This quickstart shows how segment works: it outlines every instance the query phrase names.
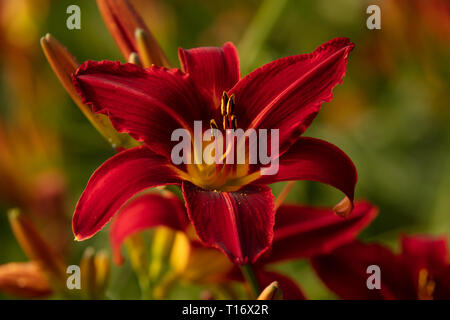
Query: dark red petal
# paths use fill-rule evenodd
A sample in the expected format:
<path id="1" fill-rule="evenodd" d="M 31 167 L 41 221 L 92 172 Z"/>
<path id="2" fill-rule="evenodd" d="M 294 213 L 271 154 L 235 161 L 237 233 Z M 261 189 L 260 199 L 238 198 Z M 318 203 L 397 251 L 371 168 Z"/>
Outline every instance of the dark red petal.
<path id="1" fill-rule="evenodd" d="M 330 209 L 323 209 L 294 205 L 283 205 L 276 212 L 275 219 L 274 238 L 271 250 L 265 253 L 258 261 L 262 263 L 268 263 L 280 261 L 288 259 L 305 258 L 309 258 L 316 255 L 329 253 L 336 248 L 342 245 L 353 241 L 359 232 L 371 222 L 376 216 L 378 211 L 376 207 L 366 202 L 357 202 L 355 206 L 353 214 L 346 218 L 339 217 Z"/>
<path id="2" fill-rule="evenodd" d="M 434 280 L 436 285 L 433 294 L 434 299 L 439 300 L 450 300 L 450 265 L 447 266 L 447 267 L 442 270 L 439 274 L 435 275 Z"/>
<path id="3" fill-rule="evenodd" d="M 133 64 L 122 64 L 118 62 L 104 61 L 99 62 L 89 61 L 81 65 L 73 76 L 73 81 L 78 93 L 82 98 L 84 103 L 90 105 L 95 112 L 107 114 L 117 131 L 129 133 L 133 138 L 146 143 L 156 152 L 169 156 L 172 148 L 171 137 L 173 131 L 178 128 L 192 129 L 195 120 L 210 119 L 207 113 L 208 106 L 205 100 L 199 93 L 189 76 L 176 69 L 167 69 L 154 66 L 147 69 L 143 69 Z"/>
<path id="4" fill-rule="evenodd" d="M 185 210 L 184 205 L 177 197 L 171 194 L 163 194 L 150 193 L 138 197 L 125 205 L 120 209 L 111 224 L 110 235 L 110 239 L 115 262 L 119 265 L 124 261 L 120 251 L 123 243 L 126 238 L 132 235 L 152 227 L 159 226 L 165 226 L 175 230 L 183 230 L 186 226 L 188 222 Z"/>
<path id="5" fill-rule="evenodd" d="M 210 191 L 201 189 L 188 182 L 183 182 L 183 193 L 187 208 L 189 217 L 194 226 L 199 237 L 206 245 L 218 248 L 224 252 L 234 263 L 240 264 L 253 263 L 264 251 L 268 249 L 272 241 L 274 220 L 273 197 L 271 189 L 265 186 L 258 186 L 250 185 L 235 192 Z"/>
<path id="6" fill-rule="evenodd" d="M 450 281 L 448 252 L 447 241 L 446 237 L 435 237 L 422 235 L 418 236 L 415 236 L 404 236 L 401 241 L 402 245 L 402 258 L 406 267 L 408 267 L 408 271 L 411 277 L 411 282 L 418 286 L 419 273 L 423 268 L 429 273 L 429 277 L 436 283 L 433 297 L 439 299 L 439 297 L 449 299 L 450 297 Z"/>
<path id="7" fill-rule="evenodd" d="M 296 283 L 290 278 L 284 275 L 277 272 L 267 271 L 260 269 L 255 270 L 255 274 L 258 280 L 260 287 L 264 288 L 274 281 L 277 281 L 281 290 L 283 300 L 306 300 L 306 298 L 302 291 Z"/>
<path id="8" fill-rule="evenodd" d="M 267 128 L 280 129 L 280 151 L 282 152 L 304 132 L 314 118 L 323 102 L 329 102 L 332 98 L 332 90 L 337 84 L 341 83 L 346 71 L 346 65 L 349 53 L 355 46 L 346 38 L 336 38 L 318 47 L 313 53 L 288 57 L 277 60 L 265 65 L 246 76 L 231 89 L 230 94 L 234 93 L 236 97 L 236 111 L 240 128 Z"/>
<path id="9" fill-rule="evenodd" d="M 312 264 L 316 272 L 329 289 L 344 299 L 416 299 L 416 293 L 413 284 L 408 276 L 405 272 L 405 268 L 400 258 L 384 247 L 376 244 L 363 244 L 358 242 L 354 242 L 338 248 L 328 255 L 316 257 L 312 259 Z M 368 289 L 367 284 L 367 280 L 373 272 L 367 273 L 367 268 L 372 265 L 379 266 L 381 273 L 381 289 Z"/>
<path id="10" fill-rule="evenodd" d="M 104 225 L 108 222 L 122 205 L 135 194 L 145 189 L 161 185 L 174 184 L 180 183 L 180 179 L 174 171 L 172 166 L 162 156 L 158 156 L 147 147 L 143 146 L 126 150 L 114 156 L 102 164 L 92 175 L 86 187 L 77 204 L 73 218 L 73 231 L 77 240 L 83 240 L 89 238 L 102 229 Z"/>
<path id="11" fill-rule="evenodd" d="M 211 97 L 215 106 L 219 108 L 223 92 L 229 90 L 237 83 L 240 78 L 240 71 L 238 54 L 233 44 L 230 41 L 221 47 L 203 47 L 186 50 L 179 48 L 179 57 L 183 70 L 191 75 L 198 87 L 205 90 L 207 94 Z"/>
<path id="12" fill-rule="evenodd" d="M 279 158 L 279 169 L 277 174 L 273 175 L 264 175 L 254 182 L 257 183 L 267 184 L 280 181 L 297 180 L 308 180 L 321 182 L 332 186 L 342 191 L 349 199 L 353 201 L 354 195 L 354 191 L 357 179 L 357 174 L 355 166 L 349 157 L 341 150 L 335 146 L 322 140 L 311 138 L 302 137 L 284 154 Z"/>
<path id="13" fill-rule="evenodd" d="M 443 268 L 449 266 L 447 242 L 446 237 L 436 237 L 421 235 L 423 236 L 404 236 L 401 241 L 402 245 L 402 256 L 406 264 L 413 267 L 418 270 L 425 268 L 429 270 L 434 270 Z"/>

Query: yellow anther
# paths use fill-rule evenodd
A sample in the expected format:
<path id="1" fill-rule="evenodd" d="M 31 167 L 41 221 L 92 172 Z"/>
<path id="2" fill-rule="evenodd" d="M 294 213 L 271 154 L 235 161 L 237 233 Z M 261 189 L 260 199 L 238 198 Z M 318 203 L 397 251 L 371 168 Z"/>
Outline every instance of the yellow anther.
<path id="1" fill-rule="evenodd" d="M 215 120 L 216 119 L 211 119 L 210 122 L 210 128 L 213 129 L 218 129 L 218 126 Z"/>
<path id="2" fill-rule="evenodd" d="M 224 91 L 222 96 L 221 105 L 221 115 L 225 117 L 226 107 L 228 103 L 229 98 L 227 93 L 228 92 Z"/>
<path id="3" fill-rule="evenodd" d="M 235 96 L 233 93 L 229 98 L 227 103 L 226 112 L 227 115 L 232 115 L 234 111 L 235 101 Z"/>

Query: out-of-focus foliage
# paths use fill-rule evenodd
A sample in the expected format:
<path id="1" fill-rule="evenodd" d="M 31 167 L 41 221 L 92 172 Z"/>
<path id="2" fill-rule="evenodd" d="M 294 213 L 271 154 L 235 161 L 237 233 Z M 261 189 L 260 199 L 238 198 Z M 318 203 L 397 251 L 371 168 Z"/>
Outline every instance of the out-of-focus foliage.
<path id="1" fill-rule="evenodd" d="M 311 51 L 317 46 L 334 37 L 347 36 L 357 45 L 350 57 L 344 84 L 335 88 L 333 101 L 325 105 L 307 135 L 323 138 L 341 147 L 355 162 L 359 176 L 356 197 L 368 199 L 380 208 L 380 215 L 364 233 L 362 237 L 394 245 L 398 234 L 411 232 L 450 233 L 450 111 L 449 107 L 450 61 L 450 12 L 445 0 L 394 0 L 376 1 L 381 7 L 381 30 L 367 30 L 366 25 L 366 9 L 371 1 L 333 0 L 278 1 L 134 0 L 135 4 L 164 49 L 173 65 L 177 66 L 177 47 L 213 46 L 230 40 L 237 45 L 244 73 L 277 58 Z M 0 0 L 0 264 L 15 261 L 27 261 L 10 230 L 6 213 L 7 208 L 19 206 L 32 216 L 44 234 L 66 258 L 68 263 L 80 261 L 83 249 L 89 245 L 110 250 L 106 231 L 83 243 L 72 242 L 70 219 L 76 202 L 92 172 L 115 152 L 86 120 L 59 83 L 47 63 L 39 47 L 39 38 L 48 31 L 69 48 L 79 61 L 104 59 L 121 60 L 121 56 L 103 22 L 93 0 L 76 1 L 81 9 L 81 30 L 67 30 L 66 25 L 66 8 L 74 1 L 20 0 Z M 291 202 L 334 205 L 341 196 L 329 188 L 313 183 L 298 182 L 287 199 Z M 110 298 L 137 298 L 139 292 L 136 279 L 129 264 L 113 268 L 111 285 L 106 295 Z M 279 266 L 298 280 L 310 298 L 333 298 L 312 273 L 306 261 Z M 173 292 L 173 298 L 198 298 L 202 288 L 180 287 Z M 281 191 L 282 184 L 274 187 L 275 192 Z"/>

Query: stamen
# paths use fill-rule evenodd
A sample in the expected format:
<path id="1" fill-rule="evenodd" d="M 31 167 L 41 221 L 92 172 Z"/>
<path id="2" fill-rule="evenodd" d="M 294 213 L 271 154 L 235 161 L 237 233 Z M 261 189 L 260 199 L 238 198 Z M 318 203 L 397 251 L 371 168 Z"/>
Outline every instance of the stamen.
<path id="1" fill-rule="evenodd" d="M 233 123 L 235 131 L 237 128 L 237 121 L 238 123 L 237 118 L 238 117 L 234 116 L 234 123 Z"/>
<path id="2" fill-rule="evenodd" d="M 274 209 L 275 211 L 279 208 L 286 198 L 293 187 L 296 181 L 288 181 L 286 185 L 285 185 L 280 193 L 276 199 L 274 205 Z"/>
<path id="3" fill-rule="evenodd" d="M 232 115 L 230 119 L 230 120 L 233 130 L 236 130 L 237 128 L 237 117 L 234 115 Z"/>
<path id="4" fill-rule="evenodd" d="M 217 157 L 215 165 L 197 165 L 192 168 L 188 167 L 188 171 L 196 170 L 197 177 L 194 179 L 196 184 L 210 190 L 222 190 L 224 188 L 228 191 L 236 191 L 243 185 L 252 182 L 260 176 L 260 172 L 256 172 L 248 175 L 248 164 L 239 166 L 239 172 L 235 164 L 227 163 L 227 158 L 231 155 L 231 151 L 234 150 L 234 143 L 226 143 L 224 153 Z M 222 95 L 220 110 L 222 117 L 222 124 L 224 132 L 228 135 L 227 129 L 237 130 L 238 119 L 234 113 L 235 109 L 236 99 L 234 94 L 229 95 L 225 90 Z M 223 148 L 223 135 L 217 136 L 214 130 L 221 130 L 218 125 L 215 119 L 210 119 L 210 127 L 213 135 L 216 139 L 220 138 L 221 148 Z M 194 159 L 196 154 L 194 151 Z M 243 143 L 238 141 L 238 144 Z"/>
<path id="5" fill-rule="evenodd" d="M 212 136 L 216 136 L 215 135 L 216 130 L 218 130 L 218 127 L 216 122 L 215 119 L 211 119 L 210 122 L 210 127 L 212 130 Z"/>
<path id="6" fill-rule="evenodd" d="M 227 104 L 226 114 L 228 115 L 232 115 L 234 111 L 235 101 L 235 96 L 233 93 L 229 98 Z"/>
<path id="7" fill-rule="evenodd" d="M 232 149 L 233 145 L 234 144 L 228 143 L 227 142 L 227 147 L 225 152 L 222 157 L 220 161 L 221 162 L 225 164 L 225 162 L 226 158 Z"/>
<path id="8" fill-rule="evenodd" d="M 216 123 L 215 119 L 211 119 L 210 122 L 210 128 L 213 129 L 218 129 L 217 123 Z"/>
<path id="9" fill-rule="evenodd" d="M 228 103 L 229 98 L 227 93 L 228 92 L 224 91 L 222 96 L 221 105 L 221 115 L 223 116 L 227 115 L 225 113 L 226 111 L 226 107 Z"/>
<path id="10" fill-rule="evenodd" d="M 236 129 L 237 127 L 237 120 L 235 116 L 233 115 L 235 106 L 235 95 L 233 94 L 232 93 L 229 97 L 226 91 L 224 91 L 222 97 L 220 109 L 221 109 L 221 114 L 223 118 L 223 129 L 225 130 L 229 128 L 233 128 Z"/>

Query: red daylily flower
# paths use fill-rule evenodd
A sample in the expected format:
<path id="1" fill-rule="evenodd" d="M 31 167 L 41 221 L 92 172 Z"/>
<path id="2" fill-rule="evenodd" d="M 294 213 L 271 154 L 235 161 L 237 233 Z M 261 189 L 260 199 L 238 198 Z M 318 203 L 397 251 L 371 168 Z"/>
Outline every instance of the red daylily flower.
<path id="1" fill-rule="evenodd" d="M 172 184 L 181 186 L 189 217 L 200 239 L 207 245 L 219 248 L 235 263 L 242 264 L 253 262 L 270 247 L 273 235 L 274 215 L 273 195 L 267 184 L 289 180 L 311 180 L 328 184 L 342 191 L 346 196 L 345 201 L 335 208 L 337 212 L 346 216 L 351 210 L 357 176 L 355 166 L 345 153 L 330 143 L 317 139 L 301 137 L 318 112 L 322 103 L 331 100 L 333 88 L 341 82 L 346 70 L 346 62 L 353 45 L 347 38 L 338 38 L 321 45 L 313 53 L 288 57 L 271 62 L 240 79 L 239 63 L 236 50 L 230 42 L 219 48 L 214 47 L 179 50 L 182 70 L 154 66 L 144 69 L 134 64 L 105 61 L 98 62 L 88 61 L 81 65 L 73 76 L 73 82 L 84 103 L 92 107 L 93 111 L 108 115 L 113 125 L 118 131 L 128 133 L 145 145 L 121 152 L 104 163 L 92 176 L 76 207 L 73 219 L 73 229 L 76 239 L 84 240 L 98 232 L 131 197 L 147 188 Z M 170 141 L 174 129 L 183 128 L 193 132 L 194 121 L 202 121 L 205 130 L 213 123 L 223 123 L 225 128 L 230 125 L 244 129 L 279 129 L 280 148 L 278 174 L 261 176 L 260 165 L 173 165 L 170 156 L 175 142 Z M 224 112 L 220 105 L 233 97 L 234 107 Z"/>
<path id="2" fill-rule="evenodd" d="M 302 291 L 292 279 L 278 272 L 270 271 L 269 266 L 273 264 L 293 259 L 310 258 L 316 255 L 328 253 L 340 246 L 353 241 L 358 233 L 372 221 L 377 214 L 377 209 L 373 206 L 366 202 L 356 202 L 353 215 L 344 219 L 337 216 L 332 210 L 294 205 L 282 205 L 277 211 L 275 217 L 274 237 L 273 246 L 260 257 L 253 266 L 257 278 L 262 289 L 274 281 L 278 282 L 283 293 L 284 299 L 305 299 Z M 122 263 L 121 247 L 126 238 L 149 228 L 160 226 L 165 226 L 177 231 L 188 232 L 190 226 L 185 208 L 180 200 L 172 195 L 146 194 L 131 201 L 121 209 L 113 221 L 110 236 L 115 262 Z M 208 278 L 244 281 L 239 269 L 231 265 L 227 268 L 215 268 L 221 271 L 230 270 L 227 274 L 211 276 Z M 191 238 L 192 250 L 198 250 L 203 247 L 199 241 Z M 217 250 L 211 248 L 207 250 Z"/>
<path id="3" fill-rule="evenodd" d="M 410 300 L 417 299 L 450 299 L 450 263 L 448 259 L 447 241 L 444 237 L 416 236 L 406 236 L 401 239 L 402 253 L 397 255 L 385 247 L 377 244 L 364 244 L 357 241 L 338 248 L 328 255 L 317 257 L 312 260 L 316 272 L 328 287 L 340 297 L 344 299 L 406 299 Z M 381 288 L 369 290 L 366 283 L 368 276 L 366 270 L 369 265 L 379 265 L 381 276 Z"/>

